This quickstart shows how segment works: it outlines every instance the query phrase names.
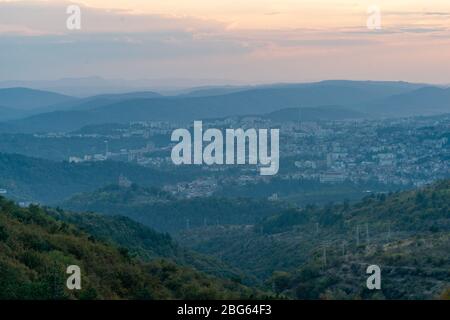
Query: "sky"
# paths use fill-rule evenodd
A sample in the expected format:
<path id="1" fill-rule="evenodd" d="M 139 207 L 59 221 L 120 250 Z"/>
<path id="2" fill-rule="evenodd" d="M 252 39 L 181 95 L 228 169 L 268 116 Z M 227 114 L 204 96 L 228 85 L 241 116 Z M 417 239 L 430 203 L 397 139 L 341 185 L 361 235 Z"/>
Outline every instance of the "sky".
<path id="1" fill-rule="evenodd" d="M 128 0 L 83 0 L 70 2 L 59 0 L 0 1 L 0 80 L 47 80 L 94 76 L 115 79 L 206 79 L 221 79 L 230 84 L 244 83 L 297 82 L 316 81 L 330 79 L 380 80 L 395 80 L 450 84 L 450 1 L 446 0 Z M 78 5 L 81 11 L 80 29 L 72 30 L 67 29 L 68 5 Z"/>

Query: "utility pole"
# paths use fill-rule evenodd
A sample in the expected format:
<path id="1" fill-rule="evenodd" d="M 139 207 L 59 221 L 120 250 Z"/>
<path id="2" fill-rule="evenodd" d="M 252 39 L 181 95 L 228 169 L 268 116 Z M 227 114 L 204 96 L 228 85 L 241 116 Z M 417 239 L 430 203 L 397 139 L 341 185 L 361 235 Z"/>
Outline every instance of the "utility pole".
<path id="1" fill-rule="evenodd" d="M 189 219 L 186 219 L 186 229 L 189 230 L 190 228 L 190 223 Z"/>
<path id="2" fill-rule="evenodd" d="M 316 223 L 316 234 L 319 234 L 319 223 Z"/>
<path id="3" fill-rule="evenodd" d="M 324 268 L 326 267 L 327 263 L 327 258 L 326 254 L 327 255 L 326 247 L 324 244 L 323 251 L 323 264 Z"/>

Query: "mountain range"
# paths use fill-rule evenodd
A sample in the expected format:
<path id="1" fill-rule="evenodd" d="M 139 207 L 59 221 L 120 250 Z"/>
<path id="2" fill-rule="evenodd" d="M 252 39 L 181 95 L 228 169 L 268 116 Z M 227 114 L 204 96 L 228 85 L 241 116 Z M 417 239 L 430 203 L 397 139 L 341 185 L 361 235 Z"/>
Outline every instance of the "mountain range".
<path id="1" fill-rule="evenodd" d="M 74 100 L 75 98 L 68 96 L 52 92 L 37 90 L 30 89 L 26 88 L 16 87 L 14 88 L 0 89 L 0 97 L 1 105 L 12 109 L 21 110 L 27 111 L 44 107 L 55 104 L 66 103 Z"/>
<path id="2" fill-rule="evenodd" d="M 304 84 L 280 84 L 250 87 L 199 88 L 177 96 L 163 96 L 157 93 L 145 91 L 116 94 L 99 95 L 81 99 L 50 93 L 21 89 L 4 89 L 0 97 L 0 105 L 9 108 L 13 107 L 21 112 L 25 109 L 35 114 L 0 123 L 0 131 L 29 133 L 55 131 L 64 132 L 77 130 L 86 125 L 109 123 L 124 123 L 132 121 L 168 121 L 182 123 L 188 123 L 196 120 L 248 115 L 268 115 L 282 121 L 289 121 L 290 115 L 296 109 L 304 109 L 304 115 L 311 114 L 306 119 L 317 120 L 336 120 L 361 118 L 404 117 L 450 113 L 450 89 L 400 82 L 385 82 L 325 81 L 324 82 Z M 5 109 L 4 121 L 10 119 L 9 109 Z M 24 98 L 17 96 L 17 92 L 23 92 Z"/>

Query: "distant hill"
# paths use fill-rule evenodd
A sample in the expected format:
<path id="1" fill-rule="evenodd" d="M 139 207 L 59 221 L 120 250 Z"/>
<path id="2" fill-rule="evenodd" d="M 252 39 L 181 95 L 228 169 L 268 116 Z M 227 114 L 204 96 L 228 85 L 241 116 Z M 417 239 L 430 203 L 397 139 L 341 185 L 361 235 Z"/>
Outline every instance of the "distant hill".
<path id="1" fill-rule="evenodd" d="M 368 115 L 344 107 L 336 106 L 321 106 L 323 107 L 305 108 L 292 108 L 279 110 L 265 115 L 265 117 L 274 121 L 284 122 L 285 121 L 300 121 L 339 120 L 360 119 L 369 117 Z"/>
<path id="2" fill-rule="evenodd" d="M 187 92 L 176 95 L 177 98 L 186 97 L 200 97 L 215 96 L 229 94 L 258 88 L 260 86 L 224 86 L 222 87 L 204 87 L 194 88 L 186 91 Z"/>
<path id="3" fill-rule="evenodd" d="M 27 114 L 24 111 L 6 107 L 0 106 L 0 122 L 14 119 L 19 118 Z"/>
<path id="4" fill-rule="evenodd" d="M 303 85 L 307 87 L 309 86 L 324 85 L 344 85 L 352 88 L 359 89 L 369 90 L 382 96 L 388 96 L 398 94 L 406 93 L 427 86 L 426 84 L 416 83 L 412 83 L 401 81 L 363 81 L 341 80 L 326 80 L 321 82 L 313 83 L 308 83 Z"/>
<path id="5" fill-rule="evenodd" d="M 378 115 L 388 117 L 400 117 L 416 115 L 423 115 L 427 116 L 446 113 L 450 113 L 450 88 L 445 89 L 434 87 L 424 87 L 410 92 L 391 96 L 386 98 L 380 99 L 364 105 L 360 105 L 360 109 L 356 109 L 375 115 Z"/>
<path id="6" fill-rule="evenodd" d="M 327 105 L 340 105 L 344 106 L 364 104 L 369 103 L 374 100 L 413 90 L 419 85 L 411 85 L 404 83 L 365 82 L 361 83 L 348 81 L 330 81 L 321 83 L 293 85 L 279 85 L 260 87 L 252 89 L 219 95 L 186 97 L 173 97 L 145 99 L 132 99 L 104 105 L 105 99 L 96 100 L 99 105 L 95 105 L 95 100 L 76 110 L 45 113 L 8 123 L 20 132 L 59 131 L 73 131 L 87 125 L 106 123 L 123 123 L 133 121 L 155 120 L 163 121 L 189 122 L 197 120 L 238 115 L 264 114 L 287 108 L 309 108 Z M 350 108 L 356 111 L 361 110 Z"/>
<path id="7" fill-rule="evenodd" d="M 88 76 L 90 77 L 66 78 L 51 80 L 21 81 L 20 80 L 0 81 L 0 88 L 20 87 L 24 87 L 61 93 L 67 95 L 79 97 L 87 97 L 100 94 L 119 94 L 128 92 L 145 91 L 149 90 L 160 92 L 167 92 L 171 94 L 182 92 L 186 92 L 186 88 L 209 86 L 238 85 L 242 83 L 223 79 L 215 79 L 209 78 L 205 79 L 175 78 L 164 78 L 142 79 L 131 80 L 123 79 L 109 79 L 96 76 Z"/>
<path id="8" fill-rule="evenodd" d="M 109 184 L 117 183 L 118 177 L 122 174 L 132 181 L 145 186 L 160 186 L 165 183 L 177 181 L 184 178 L 182 174 L 177 176 L 136 165 L 126 163 L 109 161 L 99 162 L 89 162 L 77 164 L 65 162 L 57 162 L 18 155 L 4 154 L 0 153 L 0 188 L 8 189 L 8 196 L 16 200 L 49 203 L 59 202 L 77 193 L 95 190 Z"/>
<path id="9" fill-rule="evenodd" d="M 69 96 L 68 96 L 51 92 L 18 87 L 16 88 L 12 88 L 0 89 L 0 105 L 13 109 L 25 110 L 30 111 L 30 110 L 42 108 L 51 105 L 61 103 L 66 103 L 75 99 Z"/>
<path id="10" fill-rule="evenodd" d="M 87 192 L 76 195 L 70 199 L 59 204 L 62 208 L 78 212 L 91 211 L 106 214 L 118 214 L 126 216 L 145 225 L 149 226 L 161 232 L 175 232 L 189 228 L 196 228 L 209 225 L 253 224 L 285 207 L 281 204 L 264 200 L 214 198 L 216 197 L 185 199 L 175 199 L 168 194 L 157 189 L 150 189 L 134 185 L 128 188 L 112 185 L 92 192 Z"/>
<path id="11" fill-rule="evenodd" d="M 149 262 L 144 262 L 132 257 L 127 249 L 105 241 L 82 230 L 73 224 L 56 220 L 43 209 L 33 206 L 23 209 L 0 197 L 0 300 L 50 300 L 81 299 L 85 300 L 104 299 L 227 299 L 254 298 L 261 297 L 257 291 L 245 287 L 235 282 L 216 278 L 167 260 L 156 260 Z M 68 276 L 66 270 L 69 265 L 77 265 L 81 268 L 82 283 L 81 290 L 67 290 L 66 283 Z M 150 246 L 158 250 L 168 242 L 164 237 L 153 235 Z M 106 226 L 96 225 L 99 229 Z"/>
<path id="12" fill-rule="evenodd" d="M 185 93 L 180 94 L 179 97 L 184 97 L 188 96 L 193 97 L 200 97 L 221 95 L 244 91 L 260 89 L 281 88 L 306 88 L 322 86 L 344 86 L 349 88 L 369 90 L 373 92 L 376 92 L 382 96 L 386 96 L 408 92 L 425 86 L 424 84 L 418 84 L 399 81 L 398 82 L 388 81 L 361 81 L 339 80 L 327 80 L 318 82 L 293 84 L 287 83 L 270 84 L 247 86 L 216 86 L 192 88 Z"/>
<path id="13" fill-rule="evenodd" d="M 40 110 L 40 113 L 55 111 L 77 111 L 93 109 L 97 108 L 122 101 L 137 99 L 143 99 L 162 98 L 163 96 L 157 93 L 148 91 L 144 91 L 140 92 L 132 92 L 120 94 L 107 94 L 97 95 L 85 98 L 73 100 L 67 102 L 56 104 Z"/>
<path id="14" fill-rule="evenodd" d="M 82 100 L 84 100 L 107 99 L 111 101 L 117 101 L 133 99 L 142 99 L 159 98 L 164 97 L 160 94 L 155 92 L 149 91 L 139 91 L 137 92 L 132 92 L 116 94 L 108 94 L 98 95 L 84 99 Z"/>

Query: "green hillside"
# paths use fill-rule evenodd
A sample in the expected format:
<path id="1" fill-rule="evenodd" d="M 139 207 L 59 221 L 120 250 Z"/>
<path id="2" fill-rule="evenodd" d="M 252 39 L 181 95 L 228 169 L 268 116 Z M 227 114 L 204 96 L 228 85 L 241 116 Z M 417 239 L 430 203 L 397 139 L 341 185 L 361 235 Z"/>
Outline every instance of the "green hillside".
<path id="1" fill-rule="evenodd" d="M 132 184 L 130 188 L 111 185 L 93 192 L 88 192 L 77 195 L 60 205 L 66 209 L 81 212 L 89 211 L 107 214 L 123 215 L 157 230 L 167 232 L 176 232 L 189 228 L 194 228 L 213 225 L 254 224 L 263 218 L 274 214 L 286 206 L 279 203 L 265 200 L 255 200 L 247 198 L 237 199 L 218 198 L 214 197 L 206 198 L 176 199 L 167 193 L 155 188 L 147 188 Z"/>
<path id="2" fill-rule="evenodd" d="M 357 203 L 330 204 L 322 207 L 288 208 L 274 202 L 210 198 L 182 200 L 155 188 L 109 186 L 89 194 L 82 194 L 70 200 L 72 205 L 83 211 L 100 209 L 105 215 L 89 213 L 68 213 L 58 209 L 20 209 L 9 203 L 20 226 L 25 222 L 33 224 L 27 229 L 30 234 L 46 232 L 44 246 L 39 239 L 34 247 L 51 262 L 57 250 L 64 257 L 57 263 L 78 259 L 92 269 L 92 278 L 97 280 L 96 268 L 107 259 L 113 260 L 113 270 L 132 263 L 134 270 L 129 272 L 146 275 L 146 266 L 168 264 L 180 271 L 179 275 L 194 281 L 198 290 L 200 279 L 212 282 L 218 296 L 255 295 L 258 289 L 250 290 L 240 284 L 275 292 L 281 296 L 296 299 L 428 299 L 447 298 L 450 287 L 450 261 L 447 256 L 450 249 L 450 180 L 416 190 L 386 194 L 371 195 Z M 379 265 L 382 271 L 382 288 L 379 292 L 366 289 L 366 267 L 373 264 Z M 29 269 L 29 262 L 18 253 L 30 251 L 27 242 L 36 236 L 17 237 L 10 244 L 18 247 L 13 249 L 15 259 Z M 114 216 L 122 211 L 124 215 L 169 229 L 176 240 L 166 234 L 161 234 L 126 217 Z M 61 239 L 60 232 L 64 235 L 62 239 L 73 238 L 83 242 L 81 259 L 72 252 L 73 248 Z M 110 290 L 96 288 L 99 296 L 132 297 L 131 293 L 120 295 L 110 288 L 108 280 L 103 284 Z M 181 293 L 170 291 L 170 285 L 165 298 L 179 298 Z M 13 222 L 1 220 L 5 235 Z M 45 216 L 45 228 L 33 220 Z M 212 221 L 220 216 L 220 223 L 203 223 L 205 218 Z M 157 277 L 151 279 L 163 287 L 167 284 Z M 100 259 L 93 267 L 90 263 L 91 259 Z M 108 248 L 110 255 L 105 258 L 104 248 Z M 191 248 L 186 249 L 179 246 L 177 242 Z M 21 218 L 20 212 L 28 218 Z M 53 236 L 59 236 L 53 243 Z"/>
<path id="3" fill-rule="evenodd" d="M 226 262 L 239 267 L 245 272 L 256 276 L 270 288 L 275 288 L 278 293 L 301 299 L 338 298 L 349 298 L 430 299 L 439 297 L 450 284 L 450 261 L 447 256 L 450 249 L 450 181 L 443 181 L 423 189 L 386 195 L 371 196 L 354 205 L 347 203 L 322 207 L 309 206 L 303 209 L 290 209 L 265 219 L 252 226 L 223 226 L 184 231 L 178 236 L 178 240 L 205 254 L 216 254 Z M 365 268 L 370 264 L 378 264 L 383 271 L 384 283 L 382 290 L 378 292 L 369 292 L 365 287 Z"/>
<path id="4" fill-rule="evenodd" d="M 331 243 L 321 248 L 316 248 L 305 264 L 295 270 L 288 272 L 275 272 L 270 280 L 274 285 L 275 291 L 299 299 L 412 299 L 416 300 L 445 298 L 445 293 L 450 287 L 450 263 L 447 258 L 450 247 L 450 233 L 445 233 L 417 235 L 383 243 L 376 242 L 356 248 L 351 246 L 343 250 L 338 243 Z M 382 278 L 381 290 L 372 291 L 367 289 L 366 284 L 367 277 L 366 270 L 368 266 L 374 264 L 380 266 Z M 324 248 L 326 248 L 326 262 L 324 258 Z"/>
<path id="5" fill-rule="evenodd" d="M 162 172 L 132 164 L 110 161 L 78 163 L 58 162 L 28 157 L 15 154 L 6 154 L 0 153 L 0 188 L 8 189 L 8 197 L 20 201 L 29 201 L 43 203 L 55 203 L 71 196 L 76 193 L 89 191 L 93 191 L 108 184 L 117 183 L 118 179 L 121 174 L 138 183 L 145 186 L 158 186 L 164 183 L 176 181 L 185 178 L 181 172 L 177 177 L 169 173 Z"/>
<path id="6" fill-rule="evenodd" d="M 176 243 L 169 234 L 165 234 L 159 233 L 150 228 L 123 216 L 102 215 L 93 213 L 68 213 L 61 210 L 48 208 L 46 210 L 48 214 L 57 219 L 74 225 L 97 239 L 114 244 L 129 250 L 130 255 L 146 262 L 162 258 L 221 278 L 231 279 L 248 284 L 255 284 L 257 281 L 252 277 L 244 274 L 236 268 L 232 268 L 220 260 L 213 257 L 201 254 L 185 248 Z"/>
<path id="7" fill-rule="evenodd" d="M 166 260 L 157 260 L 145 263 L 133 258 L 127 250 L 99 240 L 71 224 L 55 220 L 45 210 L 35 206 L 25 209 L 18 207 L 12 202 L 0 197 L 0 299 L 206 299 L 241 298 L 256 297 L 256 291 L 243 287 L 235 282 L 218 279 Z M 82 271 L 82 291 L 70 291 L 65 288 L 67 276 L 65 272 L 68 265 L 79 265 Z M 159 245 L 166 241 L 162 236 L 155 244 Z"/>

